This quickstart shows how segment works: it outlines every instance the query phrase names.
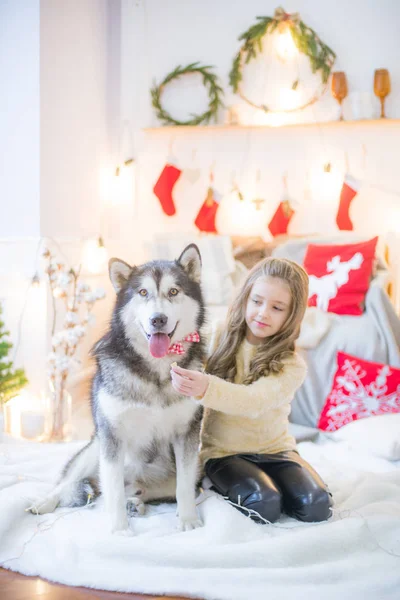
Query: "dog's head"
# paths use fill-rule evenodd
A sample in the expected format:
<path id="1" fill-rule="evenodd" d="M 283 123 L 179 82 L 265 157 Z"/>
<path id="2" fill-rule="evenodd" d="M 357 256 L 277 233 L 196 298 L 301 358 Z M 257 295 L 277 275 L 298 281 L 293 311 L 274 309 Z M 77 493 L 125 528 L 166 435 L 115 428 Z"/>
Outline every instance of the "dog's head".
<path id="1" fill-rule="evenodd" d="M 160 358 L 165 356 L 173 342 L 182 340 L 189 334 L 200 329 L 204 321 L 204 308 L 200 284 L 201 270 L 201 257 L 198 247 L 194 244 L 189 244 L 176 261 L 154 261 L 138 266 L 132 267 L 123 261 L 114 258 L 109 261 L 109 272 L 111 281 L 117 293 L 116 313 L 123 323 L 126 335 L 132 344 L 143 351 L 148 350 L 153 357 Z"/>

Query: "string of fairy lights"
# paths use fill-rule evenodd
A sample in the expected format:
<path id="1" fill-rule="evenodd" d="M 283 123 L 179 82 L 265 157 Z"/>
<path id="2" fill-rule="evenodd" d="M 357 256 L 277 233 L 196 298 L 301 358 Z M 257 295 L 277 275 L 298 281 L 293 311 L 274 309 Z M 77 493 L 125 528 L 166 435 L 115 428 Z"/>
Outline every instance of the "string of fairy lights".
<path id="1" fill-rule="evenodd" d="M 98 274 L 104 271 L 108 256 L 106 247 L 103 223 L 104 216 L 101 210 L 100 231 L 98 235 L 83 242 L 86 265 L 89 273 Z M 243 155 L 238 172 L 232 171 L 231 176 L 232 189 L 238 194 L 239 199 L 243 199 L 246 195 L 241 188 L 240 182 L 247 171 L 253 167 L 251 160 L 253 141 L 253 131 L 257 128 L 242 126 L 246 133 L 246 138 L 243 145 Z M 39 248 L 44 239 L 40 238 L 37 248 L 34 271 L 28 282 L 23 298 L 22 309 L 18 320 L 16 342 L 14 348 L 14 361 L 17 357 L 21 338 L 22 324 L 31 288 L 37 288 L 42 284 L 37 264 Z M 325 126 L 316 118 L 315 105 L 311 105 L 313 120 L 316 125 L 321 145 L 321 153 L 324 157 L 328 156 L 327 133 Z M 113 175 L 116 186 L 124 171 L 135 166 L 137 176 L 137 165 L 132 157 L 125 158 L 120 160 L 115 169 Z M 136 8 L 142 10 L 144 29 L 144 36 L 146 40 L 152 40 L 147 4 L 146 0 L 136 2 Z M 210 129 L 212 151 L 209 171 L 213 174 L 217 162 L 215 138 L 219 133 L 217 129 Z M 287 54 L 286 46 L 283 51 L 283 60 L 291 60 L 297 70 L 297 78 L 300 79 L 300 68 L 299 55 L 291 46 L 291 53 Z M 263 96 L 266 92 L 269 84 L 268 67 L 268 61 L 258 75 Z M 147 81 L 149 84 L 152 76 L 151 67 L 151 45 L 148 41 L 145 45 L 145 62 L 147 73 Z M 400 192 L 370 181 L 366 177 L 362 180 L 371 187 L 380 191 L 394 195 L 400 196 Z M 126 120 L 121 127 L 129 137 L 129 153 L 134 154 L 133 134 L 130 122 Z M 327 157 L 322 167 L 323 174 L 329 175 L 332 171 L 333 165 L 332 160 Z M 255 206 L 259 211 L 264 200 L 258 197 L 253 201 Z M 61 255 L 65 254 L 60 245 L 55 239 L 49 239 L 57 248 Z M 365 168 L 366 152 L 366 146 L 362 143 L 363 163 Z M 255 174 L 257 186 L 260 179 L 260 168 L 256 168 Z M 344 151 L 346 171 L 349 167 L 348 152 Z M 286 166 L 283 170 L 285 181 L 287 181 L 288 174 Z M 172 135 L 169 146 L 172 147 L 173 139 Z M 193 149 L 193 157 L 198 149 Z M 120 143 L 119 154 L 121 154 L 121 138 Z M 278 48 L 279 53 L 283 50 Z"/>
<path id="2" fill-rule="evenodd" d="M 42 535 L 56 527 L 59 521 L 68 518 L 77 513 L 81 513 L 96 506 L 96 499 L 89 495 L 86 504 L 80 507 L 65 509 L 59 509 L 56 514 L 46 515 L 39 515 L 34 501 L 30 498 L 23 498 L 28 506 L 24 512 L 32 512 L 39 521 L 35 525 L 33 531 L 29 531 L 27 540 L 22 542 L 19 553 L 1 560 L 0 567 L 9 568 L 10 564 L 21 559 L 27 548 L 37 536 Z M 337 521 L 342 520 L 357 519 L 361 521 L 373 542 L 379 550 L 392 557 L 399 558 L 400 554 L 393 548 L 385 547 L 380 541 L 370 527 L 368 519 L 359 511 L 354 509 L 342 510 L 332 507 L 333 519 Z M 258 513 L 241 505 L 241 499 L 239 495 L 237 503 L 221 496 L 207 489 L 203 489 L 196 500 L 196 507 L 210 500 L 239 507 L 242 513 L 250 519 L 254 514 L 259 518 Z M 151 507 L 145 515 L 140 517 L 147 519 L 164 515 L 173 516 L 175 509 L 170 507 Z M 297 528 L 283 523 L 275 523 L 262 519 L 267 527 L 271 527 L 277 530 L 283 530 L 295 534 Z M 38 478 L 23 474 L 15 476 L 18 483 L 26 481 L 42 483 L 42 481 Z M 6 460 L 10 458 L 3 451 L 0 456 L 4 456 Z"/>
<path id="3" fill-rule="evenodd" d="M 14 345 L 13 362 L 17 359 L 21 341 L 22 325 L 29 297 L 29 290 L 41 287 L 42 279 L 39 267 L 39 254 L 42 246 L 50 242 L 57 247 L 60 254 L 67 263 L 69 262 L 59 242 L 52 238 L 44 237 L 38 240 L 35 255 L 33 272 L 29 279 L 23 298 L 22 310 L 18 319 L 16 341 Z M 92 507 L 95 502 L 89 497 L 85 507 L 69 510 L 64 510 L 56 516 L 42 518 L 26 541 L 22 544 L 20 553 L 15 556 L 2 560 L 1 565 L 7 567 L 10 562 L 20 559 L 28 546 L 37 535 L 44 534 L 55 526 L 59 520 Z M 367 518 L 358 511 L 353 510 L 345 511 L 333 509 L 333 518 L 342 519 L 356 518 L 361 519 L 370 536 L 379 549 L 393 557 L 399 557 L 400 555 L 392 549 L 387 548 L 382 545 L 371 530 Z M 100 231 L 96 239 L 86 240 L 89 244 L 89 257 L 98 256 L 94 260 L 96 267 L 93 274 L 104 266 L 107 259 L 104 231 Z M 241 179 L 249 167 L 252 145 L 252 135 L 253 127 L 248 127 L 245 138 L 244 153 L 238 181 L 234 172 L 232 176 L 232 183 L 236 188 L 237 194 L 243 194 L 237 182 Z M 314 121 L 319 133 L 322 151 L 324 156 L 328 155 L 326 131 L 323 125 L 317 119 L 313 107 Z M 123 169 L 132 167 L 135 162 L 133 158 L 127 158 L 115 167 L 114 177 L 120 179 Z M 400 192 L 370 181 L 366 178 L 364 182 L 378 190 L 400 196 Z M 148 18 L 146 0 L 142 1 L 144 13 L 145 31 L 146 39 L 150 40 L 148 28 Z M 325 174 L 330 174 L 333 166 L 332 161 L 326 160 L 321 168 Z M 22 474 L 17 476 L 18 481 L 31 481 L 35 478 Z M 216 160 L 216 154 L 214 149 L 210 164 L 210 172 L 213 171 Z M 280 529 L 294 529 L 285 525 L 266 523 L 271 526 Z M 346 170 L 349 165 L 348 152 L 344 152 L 344 159 Z M 150 48 L 147 48 L 147 65 L 150 73 Z M 212 141 L 211 148 L 215 147 L 214 140 L 218 132 L 211 131 Z M 264 73 L 264 93 L 268 84 L 266 71 Z M 362 148 L 364 165 L 366 158 L 366 149 L 364 144 Z M 209 495 L 205 494 L 197 503 L 203 502 L 208 499 Z M 137 0 L 136 4 L 137 8 L 141 4 Z M 259 178 L 258 168 L 255 176 Z M 197 149 L 193 149 L 194 156 Z M 170 147 L 172 146 L 172 137 Z"/>

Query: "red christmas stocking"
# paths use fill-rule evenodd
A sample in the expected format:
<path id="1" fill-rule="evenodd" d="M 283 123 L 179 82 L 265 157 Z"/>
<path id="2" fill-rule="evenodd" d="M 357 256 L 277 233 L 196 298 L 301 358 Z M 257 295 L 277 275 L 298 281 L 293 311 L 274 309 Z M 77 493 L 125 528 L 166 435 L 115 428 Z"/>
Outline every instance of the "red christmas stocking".
<path id="1" fill-rule="evenodd" d="M 159 177 L 153 189 L 154 193 L 160 201 L 164 213 L 170 216 L 175 214 L 176 210 L 172 196 L 172 191 L 175 184 L 181 174 L 181 170 L 175 166 L 170 164 L 166 164 Z"/>
<path id="2" fill-rule="evenodd" d="M 215 222 L 216 215 L 219 205 L 219 200 L 218 193 L 211 187 L 208 188 L 207 196 L 200 209 L 195 220 L 195 225 L 200 231 L 212 233 L 217 233 Z"/>
<path id="3" fill-rule="evenodd" d="M 268 225 L 269 230 L 274 237 L 280 234 L 286 234 L 288 226 L 293 215 L 295 211 L 292 208 L 288 200 L 283 200 L 285 201 L 281 201 L 271 220 Z"/>
<path id="4" fill-rule="evenodd" d="M 360 186 L 360 182 L 350 175 L 346 173 L 344 179 L 339 202 L 339 206 L 336 218 L 337 227 L 341 230 L 353 230 L 353 224 L 349 215 L 349 208 L 352 201 L 358 191 Z"/>

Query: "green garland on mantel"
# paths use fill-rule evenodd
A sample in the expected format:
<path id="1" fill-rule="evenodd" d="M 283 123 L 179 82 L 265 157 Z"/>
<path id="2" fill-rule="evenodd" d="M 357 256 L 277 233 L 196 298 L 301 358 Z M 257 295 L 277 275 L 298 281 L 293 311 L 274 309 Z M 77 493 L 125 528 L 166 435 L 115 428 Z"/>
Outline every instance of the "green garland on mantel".
<path id="1" fill-rule="evenodd" d="M 209 70 L 214 67 L 208 66 L 201 66 L 197 61 L 184 67 L 179 65 L 175 70 L 168 74 L 162 82 L 151 89 L 152 104 L 156 111 L 157 117 L 167 125 L 186 126 L 194 126 L 203 123 L 209 123 L 211 119 L 216 120 L 218 109 L 223 106 L 221 98 L 223 94 L 223 89 L 217 84 L 217 76 Z M 163 91 L 168 83 L 184 75 L 192 74 L 197 72 L 202 76 L 204 85 L 208 88 L 209 99 L 208 110 L 199 115 L 192 115 L 192 118 L 185 121 L 179 121 L 173 118 L 161 105 L 161 98 Z"/>
<path id="2" fill-rule="evenodd" d="M 245 40 L 234 59 L 229 76 L 229 80 L 234 92 L 238 94 L 249 104 L 266 112 L 291 112 L 305 108 L 320 98 L 325 89 L 318 95 L 316 94 L 305 104 L 294 109 L 274 111 L 263 105 L 259 106 L 245 97 L 240 88 L 243 66 L 256 58 L 258 53 L 262 52 L 262 41 L 265 36 L 272 33 L 277 29 L 289 28 L 295 44 L 300 52 L 309 57 L 312 73 L 320 72 L 322 83 L 326 86 L 330 74 L 335 61 L 336 55 L 327 45 L 323 43 L 317 34 L 301 20 L 298 13 L 289 14 L 280 6 L 275 12 L 274 17 L 257 17 L 258 22 L 252 26 L 239 37 L 239 41 Z M 294 81 L 291 89 L 296 89 L 299 81 Z"/>

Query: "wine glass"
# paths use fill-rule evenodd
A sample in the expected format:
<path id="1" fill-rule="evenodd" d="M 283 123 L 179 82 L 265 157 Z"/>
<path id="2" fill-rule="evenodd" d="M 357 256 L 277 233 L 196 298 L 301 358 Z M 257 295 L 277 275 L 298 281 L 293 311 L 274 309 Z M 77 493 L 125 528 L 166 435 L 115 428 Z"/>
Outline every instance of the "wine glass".
<path id="1" fill-rule="evenodd" d="M 339 102 L 340 108 L 340 115 L 339 120 L 343 120 L 343 114 L 342 103 L 348 92 L 347 81 L 346 76 L 344 72 L 333 72 L 332 77 L 331 84 L 331 88 L 332 96 Z"/>
<path id="2" fill-rule="evenodd" d="M 386 118 L 384 107 L 385 98 L 389 94 L 391 90 L 391 86 L 389 73 L 387 69 L 376 69 L 374 75 L 374 92 L 376 96 L 380 99 L 381 105 L 381 111 L 380 118 Z"/>

